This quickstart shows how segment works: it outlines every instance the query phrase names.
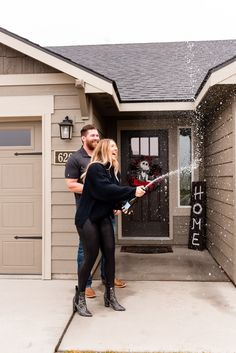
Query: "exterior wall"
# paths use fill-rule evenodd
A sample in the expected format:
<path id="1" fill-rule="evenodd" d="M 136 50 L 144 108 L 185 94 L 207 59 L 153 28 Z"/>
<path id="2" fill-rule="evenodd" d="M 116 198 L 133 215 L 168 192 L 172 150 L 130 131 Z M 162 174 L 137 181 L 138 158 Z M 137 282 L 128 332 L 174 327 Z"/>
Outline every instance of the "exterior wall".
<path id="1" fill-rule="evenodd" d="M 73 84 L 44 85 L 43 84 L 30 86 L 0 86 L 0 96 L 43 96 L 48 95 L 54 97 L 54 112 L 51 117 L 51 146 L 52 164 L 51 168 L 52 176 L 51 184 L 52 220 L 51 228 L 52 244 L 51 252 L 52 260 L 52 275 L 60 273 L 76 273 L 76 262 L 75 262 L 78 240 L 73 220 L 75 208 L 74 195 L 67 190 L 64 179 L 64 165 L 54 165 L 54 150 L 77 150 L 81 145 L 80 134 L 80 130 L 84 124 L 91 123 L 93 119 L 82 120 L 81 115 L 78 91 Z M 0 74 L 42 73 L 48 73 L 55 72 L 55 70 L 4 46 L 0 44 Z M 64 141 L 59 138 L 59 130 L 58 123 L 62 121 L 67 114 L 73 120 L 74 124 L 73 139 L 70 141 Z M 34 79 L 37 80 L 37 74 Z"/>
<path id="2" fill-rule="evenodd" d="M 0 96 L 43 96 L 48 95 L 54 97 L 54 112 L 51 117 L 51 158 L 52 162 L 51 169 L 52 176 L 51 183 L 51 201 L 52 205 L 51 210 L 52 214 L 51 225 L 51 265 L 52 277 L 61 277 L 70 275 L 73 276 L 77 273 L 76 264 L 76 258 L 78 243 L 78 237 L 74 223 L 75 206 L 74 195 L 67 190 L 64 178 L 64 165 L 58 165 L 54 164 L 54 150 L 69 150 L 74 151 L 81 147 L 80 131 L 83 125 L 92 123 L 97 126 L 102 136 L 106 136 L 104 124 L 99 114 L 93 109 L 92 102 L 89 100 L 89 116 L 82 119 L 81 114 L 78 91 L 74 84 L 55 84 L 45 85 L 41 84 L 14 86 L 0 86 Z M 28 57 L 3 45 L 0 45 L 0 75 L 27 74 L 35 74 L 35 81 L 37 81 L 37 73 L 50 73 L 59 72 L 52 68 Z M 74 122 L 73 137 L 71 141 L 64 141 L 59 138 L 59 129 L 58 124 L 68 115 Z"/>
<path id="3" fill-rule="evenodd" d="M 46 65 L 12 49 L 0 43 L 0 74 L 16 74 L 39 73 L 54 73 L 59 71 Z"/>
<path id="4" fill-rule="evenodd" d="M 78 237 L 74 225 L 74 216 L 75 208 L 74 195 L 67 190 L 64 179 L 64 165 L 54 165 L 54 150 L 77 150 L 81 145 L 80 134 L 80 130 L 84 124 L 91 123 L 91 118 L 84 121 L 81 118 L 79 101 L 77 89 L 72 85 L 51 85 L 45 86 L 41 85 L 39 86 L 0 87 L 0 96 L 16 96 L 43 95 L 47 94 L 54 97 L 54 114 L 52 114 L 51 127 L 52 135 L 51 139 L 52 147 L 52 178 L 51 182 L 52 194 L 52 229 L 52 275 L 60 273 L 76 273 L 76 265 L 75 261 L 78 241 Z M 62 121 L 67 114 L 73 120 L 74 124 L 73 139 L 70 141 L 64 141 L 59 138 L 59 130 L 58 123 Z"/>
<path id="5" fill-rule="evenodd" d="M 173 171 L 178 169 L 178 127 L 192 127 L 193 147 L 197 144 L 193 121 L 190 115 L 186 118 L 180 117 L 176 113 L 165 117 L 161 117 L 143 120 L 141 119 L 117 121 L 117 136 L 119 148 L 121 149 L 120 142 L 120 134 L 121 130 L 136 130 L 159 129 L 168 129 L 169 135 L 169 170 Z M 190 207 L 186 206 L 181 208 L 178 204 L 178 175 L 174 175 L 169 178 L 169 195 L 170 239 L 150 241 L 149 243 L 162 244 L 182 245 L 187 246 L 188 242 L 188 235 L 190 215 Z M 199 180 L 199 171 L 197 168 L 193 173 L 193 180 Z M 139 241 L 140 243 L 144 243 L 146 241 Z M 124 240 L 126 243 L 131 240 Z M 120 223 L 119 230 L 121 227 Z M 192 158 L 194 158 L 193 154 Z"/>
<path id="6" fill-rule="evenodd" d="M 104 120 L 95 108 L 94 109 L 91 101 L 90 117 L 91 115 L 92 119 L 92 122 L 97 128 L 101 137 L 102 138 L 106 138 L 108 136 L 107 134 L 105 121 Z M 110 138 L 110 135 L 109 136 Z"/>
<path id="7" fill-rule="evenodd" d="M 68 191 L 65 182 L 64 175 L 65 165 L 54 165 L 53 160 L 54 156 L 52 155 L 52 276 L 67 274 L 76 273 L 76 257 L 78 242 L 78 237 L 74 223 L 75 205 L 74 194 Z M 52 153 L 53 155 L 55 150 L 64 150 L 75 151 L 81 147 L 80 131 L 83 125 L 92 123 L 92 119 L 90 118 L 83 120 L 81 117 L 78 94 L 77 93 L 77 89 L 73 87 L 67 87 L 67 93 L 55 97 L 55 111 L 52 118 Z M 72 140 L 68 141 L 61 140 L 59 136 L 59 130 L 58 123 L 62 121 L 67 114 L 74 123 Z"/>
<path id="8" fill-rule="evenodd" d="M 52 276 L 55 278 L 63 278 L 63 276 L 72 278 L 76 278 L 77 269 L 76 260 L 79 238 L 74 224 L 75 206 L 74 194 L 69 192 L 65 185 L 64 174 L 65 166 L 52 165 Z M 80 131 L 83 125 L 94 124 L 98 129 L 101 135 L 104 136 L 105 134 L 102 120 L 100 116 L 94 109 L 91 100 L 89 103 L 89 118 L 82 120 L 81 119 L 78 100 L 73 98 L 73 104 L 71 96 L 70 99 L 58 100 L 58 104 L 55 105 L 55 113 L 53 118 L 52 141 L 53 150 L 78 150 L 81 146 L 81 138 Z M 69 117 L 73 119 L 75 123 L 75 127 L 73 131 L 73 137 L 71 141 L 62 141 L 58 136 L 58 132 L 59 132 L 57 123 L 61 121 L 67 113 L 68 112 Z M 74 110 L 70 109 L 74 103 Z M 63 110 L 61 112 L 61 105 L 63 106 Z M 69 108 L 65 111 L 66 105 Z"/>
<path id="9" fill-rule="evenodd" d="M 205 135 L 205 154 L 204 158 L 205 172 L 205 177 L 207 185 L 207 246 L 210 252 L 220 266 L 224 269 L 231 279 L 233 279 L 233 269 L 235 265 L 235 259 L 233 255 L 234 243 L 234 193 L 235 189 L 234 182 L 234 121 L 232 113 L 232 102 L 221 109 L 219 113 L 207 118 L 208 123 L 206 124 Z"/>

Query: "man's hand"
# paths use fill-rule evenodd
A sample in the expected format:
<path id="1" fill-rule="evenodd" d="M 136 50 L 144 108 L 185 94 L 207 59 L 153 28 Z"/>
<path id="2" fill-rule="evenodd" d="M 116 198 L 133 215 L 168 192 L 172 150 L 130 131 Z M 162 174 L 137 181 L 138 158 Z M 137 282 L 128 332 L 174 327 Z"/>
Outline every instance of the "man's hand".
<path id="1" fill-rule="evenodd" d="M 114 215 L 116 216 L 120 214 L 121 212 L 121 210 L 113 210 Z"/>

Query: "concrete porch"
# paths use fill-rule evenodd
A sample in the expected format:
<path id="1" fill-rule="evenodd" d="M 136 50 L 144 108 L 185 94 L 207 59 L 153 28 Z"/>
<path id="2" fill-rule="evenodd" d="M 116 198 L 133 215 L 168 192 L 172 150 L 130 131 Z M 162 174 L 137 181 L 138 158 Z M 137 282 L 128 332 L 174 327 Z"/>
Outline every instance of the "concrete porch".
<path id="1" fill-rule="evenodd" d="M 229 279 L 225 273 L 212 257 L 207 250 L 201 251 L 192 250 L 185 247 L 173 246 L 172 248 L 173 252 L 154 254 L 144 254 L 121 252 L 121 246 L 116 246 L 116 276 L 128 281 L 206 281 L 210 282 L 215 281 L 229 281 Z M 94 279 L 100 279 L 100 268 L 99 265 L 94 275 Z"/>

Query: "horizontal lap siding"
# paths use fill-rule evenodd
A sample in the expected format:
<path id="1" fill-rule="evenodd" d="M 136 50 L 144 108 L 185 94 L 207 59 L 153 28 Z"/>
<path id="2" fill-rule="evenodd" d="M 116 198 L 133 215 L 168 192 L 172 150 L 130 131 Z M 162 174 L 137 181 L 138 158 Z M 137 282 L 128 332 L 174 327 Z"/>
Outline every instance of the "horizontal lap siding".
<path id="1" fill-rule="evenodd" d="M 234 260 L 233 252 L 234 246 L 234 150 L 234 137 L 232 111 L 231 105 L 219 115 L 213 118 L 211 123 L 206 126 L 205 141 L 204 163 L 205 169 L 205 178 L 207 185 L 207 246 L 212 255 L 232 279 Z"/>
<path id="2" fill-rule="evenodd" d="M 65 166 L 52 164 L 52 276 L 56 277 L 64 275 L 76 276 L 77 270 L 77 266 L 76 261 L 79 239 L 74 222 L 76 208 L 74 194 L 68 191 L 66 185 L 64 177 Z M 68 150 L 77 151 L 81 146 L 81 140 L 80 131 L 84 125 L 90 124 L 94 124 L 94 117 L 89 117 L 91 118 L 82 120 L 77 89 L 75 88 L 70 92 L 67 86 L 65 86 L 65 91 L 58 92 L 55 96 L 55 112 L 52 121 L 52 159 L 54 156 L 54 150 Z M 58 123 L 62 121 L 67 114 L 74 122 L 73 133 L 73 137 L 71 141 L 62 141 L 59 137 L 59 132 Z M 101 124 L 98 128 L 102 130 Z"/>
<path id="3" fill-rule="evenodd" d="M 74 194 L 68 191 L 66 185 L 64 176 L 65 166 L 52 164 L 52 276 L 65 275 L 75 275 L 77 271 L 76 258 L 79 239 L 74 222 L 75 210 L 75 203 Z M 75 151 L 81 147 L 80 129 L 86 124 L 92 123 L 92 119 L 82 120 L 77 89 L 74 87 L 70 92 L 68 85 L 65 85 L 65 91 L 58 91 L 54 98 L 55 106 L 55 111 L 52 118 L 52 162 L 54 158 L 54 150 L 70 150 Z M 59 130 L 58 123 L 62 121 L 67 115 L 72 119 L 74 124 L 73 131 L 73 137 L 71 141 L 64 141 L 59 138 Z"/>
<path id="4" fill-rule="evenodd" d="M 173 219 L 173 245 L 182 245 L 186 246 L 188 244 L 188 240 L 189 228 L 190 217 L 186 216 L 174 216 Z"/>

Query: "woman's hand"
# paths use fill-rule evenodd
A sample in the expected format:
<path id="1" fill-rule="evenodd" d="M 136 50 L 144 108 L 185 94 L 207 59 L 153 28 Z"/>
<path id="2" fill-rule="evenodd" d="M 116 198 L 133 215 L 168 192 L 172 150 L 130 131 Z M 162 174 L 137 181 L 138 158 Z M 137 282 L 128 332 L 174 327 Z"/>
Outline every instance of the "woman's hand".
<path id="1" fill-rule="evenodd" d="M 116 216 L 120 214 L 121 212 L 121 210 L 113 210 L 114 215 Z"/>
<path id="2" fill-rule="evenodd" d="M 138 197 L 142 197 L 146 192 L 143 186 L 138 186 L 136 189 L 135 196 Z"/>

